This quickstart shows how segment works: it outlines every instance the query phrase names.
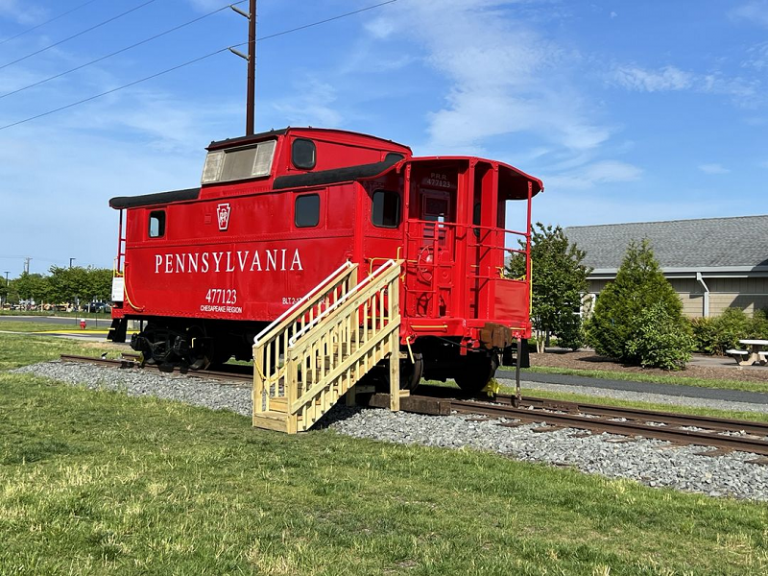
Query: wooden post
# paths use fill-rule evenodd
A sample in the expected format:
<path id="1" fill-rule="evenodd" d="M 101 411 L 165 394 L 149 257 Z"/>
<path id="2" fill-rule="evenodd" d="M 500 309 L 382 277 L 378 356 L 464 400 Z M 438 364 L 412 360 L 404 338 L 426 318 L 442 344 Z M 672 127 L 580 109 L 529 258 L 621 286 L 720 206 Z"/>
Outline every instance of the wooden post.
<path id="1" fill-rule="evenodd" d="M 286 374 L 284 384 L 284 393 L 286 400 L 286 432 L 289 434 L 295 434 L 298 430 L 298 415 L 293 412 L 293 406 L 296 400 L 298 381 L 298 370 L 297 359 L 293 358 L 288 350 L 285 355 L 287 366 Z M 302 363 L 302 378 L 306 379 L 306 366 Z"/>
<path id="2" fill-rule="evenodd" d="M 253 425 L 256 425 L 256 415 L 262 411 L 262 402 L 264 386 L 262 375 L 262 368 L 260 358 L 261 347 L 254 345 L 253 350 L 254 369 L 253 371 L 254 379 L 253 383 L 252 400 L 253 404 L 252 411 Z"/>
<path id="3" fill-rule="evenodd" d="M 518 338 L 517 341 L 516 367 L 515 371 L 516 389 L 515 402 L 514 404 L 516 408 L 521 405 L 521 392 L 520 373 L 521 367 L 522 345 L 522 338 Z"/>
<path id="4" fill-rule="evenodd" d="M 399 345 L 399 330 L 394 330 L 390 336 L 390 346 L 389 369 L 390 391 L 390 410 L 395 412 L 400 410 L 400 371 L 399 366 L 400 362 Z"/>
<path id="5" fill-rule="evenodd" d="M 400 411 L 400 344 L 399 323 L 397 328 L 390 333 L 390 357 L 389 361 L 390 399 L 390 407 L 391 411 Z M 399 263 L 398 270 L 398 275 L 389 283 L 387 288 L 389 309 L 388 313 L 387 326 L 400 320 L 399 300 L 400 294 L 400 280 L 399 275 L 401 263 Z"/>

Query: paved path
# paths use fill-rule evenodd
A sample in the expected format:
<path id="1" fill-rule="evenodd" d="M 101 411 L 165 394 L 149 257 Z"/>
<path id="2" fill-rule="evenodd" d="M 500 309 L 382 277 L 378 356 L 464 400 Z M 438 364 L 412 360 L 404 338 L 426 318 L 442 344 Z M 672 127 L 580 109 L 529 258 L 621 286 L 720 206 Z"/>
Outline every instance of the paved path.
<path id="1" fill-rule="evenodd" d="M 10 316 L 0 315 L 0 323 L 6 321 L 32 323 L 55 324 L 59 324 L 65 326 L 79 326 L 79 320 L 82 316 L 74 317 L 48 316 Z M 106 329 L 111 324 L 111 319 L 107 317 L 93 318 L 92 314 L 83 313 L 82 317 L 85 318 L 89 325 L 103 325 Z"/>
<path id="2" fill-rule="evenodd" d="M 714 389 L 690 386 L 661 384 L 620 380 L 612 380 L 587 377 L 553 374 L 534 373 L 523 370 L 521 376 L 521 381 L 528 382 L 595 388 L 635 392 L 643 394 L 654 394 L 715 400 L 763 404 L 768 404 L 768 394 L 735 390 Z M 496 374 L 499 378 L 515 380 L 515 371 L 498 370 Z"/>

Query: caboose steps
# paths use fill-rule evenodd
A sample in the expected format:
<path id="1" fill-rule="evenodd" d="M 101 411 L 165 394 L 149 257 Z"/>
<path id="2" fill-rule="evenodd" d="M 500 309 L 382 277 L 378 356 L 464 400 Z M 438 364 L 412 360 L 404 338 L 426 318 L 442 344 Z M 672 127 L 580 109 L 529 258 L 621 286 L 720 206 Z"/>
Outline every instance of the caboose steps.
<path id="1" fill-rule="evenodd" d="M 399 333 L 400 321 L 399 304 L 401 261 L 389 260 L 358 283 L 358 264 L 347 263 L 338 269 L 254 339 L 253 426 L 290 433 L 307 430 L 338 402 L 375 366 L 385 360 L 389 360 L 391 409 L 399 410 Z"/>

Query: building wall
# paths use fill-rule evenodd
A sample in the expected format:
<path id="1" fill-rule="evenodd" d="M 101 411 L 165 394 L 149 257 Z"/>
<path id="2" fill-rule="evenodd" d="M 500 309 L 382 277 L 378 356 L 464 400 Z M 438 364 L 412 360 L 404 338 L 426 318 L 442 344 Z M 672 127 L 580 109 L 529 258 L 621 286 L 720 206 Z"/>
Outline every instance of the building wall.
<path id="1" fill-rule="evenodd" d="M 752 314 L 755 310 L 768 309 L 768 278 L 704 278 L 705 282 L 710 290 L 710 316 L 719 316 L 727 307 L 737 307 L 742 309 L 748 314 Z M 684 314 L 690 317 L 701 317 L 704 313 L 704 290 L 700 283 L 694 279 L 679 279 L 673 278 L 669 281 L 682 300 Z M 589 294 L 598 295 L 607 286 L 608 280 L 589 280 Z"/>

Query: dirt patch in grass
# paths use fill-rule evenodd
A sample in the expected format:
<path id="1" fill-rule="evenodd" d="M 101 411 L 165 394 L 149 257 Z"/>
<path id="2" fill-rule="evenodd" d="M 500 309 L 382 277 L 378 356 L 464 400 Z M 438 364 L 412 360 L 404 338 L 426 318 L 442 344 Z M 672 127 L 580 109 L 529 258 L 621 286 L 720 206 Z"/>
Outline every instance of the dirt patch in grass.
<path id="1" fill-rule="evenodd" d="M 649 376 L 697 378 L 709 380 L 724 380 L 756 382 L 765 383 L 768 379 L 768 366 L 759 366 L 739 368 L 733 360 L 696 355 L 684 370 L 674 372 L 658 369 L 645 368 L 625 365 L 606 357 L 597 355 L 594 351 L 581 351 L 549 352 L 541 354 L 530 354 L 531 367 L 543 367 L 589 371 L 609 371 L 630 374 L 635 373 Z M 720 361 L 724 364 L 719 366 Z"/>

